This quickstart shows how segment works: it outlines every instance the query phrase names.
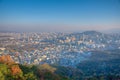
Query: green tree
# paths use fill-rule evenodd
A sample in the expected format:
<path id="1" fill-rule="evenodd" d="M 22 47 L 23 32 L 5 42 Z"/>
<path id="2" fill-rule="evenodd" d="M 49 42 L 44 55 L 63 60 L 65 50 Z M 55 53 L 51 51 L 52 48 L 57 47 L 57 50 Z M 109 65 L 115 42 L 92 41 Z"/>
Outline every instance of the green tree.
<path id="1" fill-rule="evenodd" d="M 28 73 L 24 75 L 26 80 L 37 80 L 37 77 L 31 72 Z"/>

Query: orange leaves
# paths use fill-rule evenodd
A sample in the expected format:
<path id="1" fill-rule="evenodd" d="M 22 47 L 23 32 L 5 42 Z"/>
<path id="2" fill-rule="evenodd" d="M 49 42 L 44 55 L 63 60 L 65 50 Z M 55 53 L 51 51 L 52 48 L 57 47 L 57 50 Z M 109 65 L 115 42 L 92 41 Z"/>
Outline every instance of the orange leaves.
<path id="1" fill-rule="evenodd" d="M 12 65 L 11 67 L 11 71 L 12 75 L 16 75 L 22 73 L 22 72 L 18 65 Z"/>
<path id="2" fill-rule="evenodd" d="M 1 56 L 0 57 L 0 63 L 2 63 L 8 65 L 8 67 L 10 70 L 12 74 L 12 75 L 16 75 L 22 73 L 22 72 L 18 65 L 14 63 L 13 59 L 9 56 L 11 55 L 3 55 Z"/>
<path id="3" fill-rule="evenodd" d="M 3 63 L 13 63 L 14 62 L 12 58 L 11 59 L 10 55 L 2 55 L 4 56 L 0 56 L 0 62 Z"/>

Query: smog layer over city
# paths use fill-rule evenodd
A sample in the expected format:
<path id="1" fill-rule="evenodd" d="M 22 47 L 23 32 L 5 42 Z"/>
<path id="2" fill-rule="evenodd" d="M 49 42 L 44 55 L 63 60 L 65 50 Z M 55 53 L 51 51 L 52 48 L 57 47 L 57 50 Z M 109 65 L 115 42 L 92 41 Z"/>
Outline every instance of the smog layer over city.
<path id="1" fill-rule="evenodd" d="M 0 0 L 0 80 L 120 80 L 120 0 Z"/>

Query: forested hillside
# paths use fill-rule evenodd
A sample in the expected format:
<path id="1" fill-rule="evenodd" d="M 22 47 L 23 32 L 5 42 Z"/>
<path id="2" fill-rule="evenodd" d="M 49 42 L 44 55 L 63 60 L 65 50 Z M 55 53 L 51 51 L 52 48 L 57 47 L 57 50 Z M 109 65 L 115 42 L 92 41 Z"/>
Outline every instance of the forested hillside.
<path id="1" fill-rule="evenodd" d="M 18 64 L 14 63 L 14 62 L 9 55 L 2 55 L 4 56 L 0 56 L 0 80 L 69 80 L 67 77 L 58 75 L 59 74 L 55 74 L 54 71 L 57 69 L 55 68 L 54 68 L 48 65 L 49 64 L 37 65 L 26 65 L 28 64 L 24 65 Z"/>
<path id="2" fill-rule="evenodd" d="M 45 63 L 40 65 L 26 64 L 16 64 L 13 60 L 10 55 L 1 55 L 0 58 L 0 80 L 119 80 L 120 78 L 120 61 L 119 57 L 120 55 L 119 50 L 115 50 L 110 51 L 96 51 L 92 52 L 92 56 L 87 60 L 83 61 L 82 62 L 78 64 L 76 68 L 72 67 L 61 66 L 57 64 L 51 65 Z"/>

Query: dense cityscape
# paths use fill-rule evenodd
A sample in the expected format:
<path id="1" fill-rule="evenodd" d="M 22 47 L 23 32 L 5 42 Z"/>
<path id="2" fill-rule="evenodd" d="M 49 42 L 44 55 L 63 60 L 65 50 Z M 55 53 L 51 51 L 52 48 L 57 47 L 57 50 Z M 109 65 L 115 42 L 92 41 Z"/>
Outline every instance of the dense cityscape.
<path id="1" fill-rule="evenodd" d="M 120 49 L 120 34 L 106 34 L 95 31 L 84 31 L 86 32 L 78 33 L 52 33 L 48 32 L 36 33 L 14 33 L 16 32 L 5 33 L 1 32 L 0 35 L 0 55 L 2 55 L 9 54 L 13 59 L 16 63 L 23 64 L 42 64 L 46 63 L 51 64 L 56 64 L 64 66 L 68 66 L 75 67 L 82 61 L 89 59 L 93 51 L 100 51 L 113 50 Z"/>
<path id="2" fill-rule="evenodd" d="M 84 31 L 86 32 L 76 33 L 65 33 L 51 32 L 53 33 L 47 32 L 36 33 L 30 32 L 21 33 L 13 32 L 1 32 L 0 35 L 0 78 L 3 80 L 12 80 L 10 79 L 17 80 L 46 80 L 95 80 L 119 80 L 120 78 L 120 34 L 118 33 L 107 34 L 96 31 Z"/>

